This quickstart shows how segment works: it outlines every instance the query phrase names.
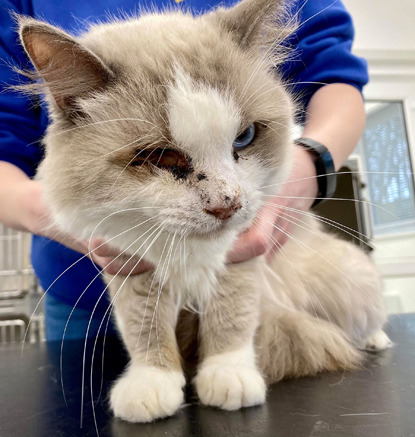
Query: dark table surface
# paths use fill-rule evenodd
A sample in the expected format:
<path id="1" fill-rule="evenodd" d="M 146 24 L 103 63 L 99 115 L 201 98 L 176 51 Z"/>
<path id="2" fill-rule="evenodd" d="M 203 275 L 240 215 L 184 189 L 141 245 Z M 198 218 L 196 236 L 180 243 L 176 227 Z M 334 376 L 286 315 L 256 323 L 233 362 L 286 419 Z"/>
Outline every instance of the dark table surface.
<path id="1" fill-rule="evenodd" d="M 101 437 L 157 436 L 250 437 L 303 437 L 344 437 L 404 437 L 415 436 L 415 315 L 392 316 L 387 327 L 387 331 L 394 343 L 394 347 L 382 353 L 369 355 L 365 367 L 359 371 L 322 375 L 316 378 L 284 381 L 270 387 L 266 405 L 233 412 L 226 412 L 198 405 L 197 400 L 190 388 L 187 394 L 187 403 L 174 417 L 149 424 L 131 424 L 112 418 L 107 406 L 108 389 L 127 361 L 125 354 L 117 341 L 108 339 L 104 348 L 105 353 L 102 360 L 102 346 L 98 347 L 94 362 L 93 387 L 97 428 L 94 424 L 90 390 L 91 351 L 93 344 L 87 347 L 83 422 L 80 429 L 83 342 L 65 341 L 62 362 L 62 373 L 60 369 L 60 344 L 48 343 L 33 345 L 25 345 L 23 354 L 19 345 L 0 345 L 0 437 L 49 437 L 96 436 L 98 431 Z M 61 387 L 61 374 L 66 398 L 66 406 Z"/>

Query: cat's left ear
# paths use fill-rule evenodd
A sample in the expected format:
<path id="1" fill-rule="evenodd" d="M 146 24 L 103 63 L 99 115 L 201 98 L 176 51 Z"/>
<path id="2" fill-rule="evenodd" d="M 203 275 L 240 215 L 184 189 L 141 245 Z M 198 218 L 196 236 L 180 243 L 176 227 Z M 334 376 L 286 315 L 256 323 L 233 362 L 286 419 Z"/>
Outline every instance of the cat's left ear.
<path id="1" fill-rule="evenodd" d="M 60 29 L 43 22 L 34 19 L 23 17 L 18 17 L 21 42 L 37 71 L 41 79 L 43 79 L 56 103 L 59 108 L 66 113 L 76 112 L 76 99 L 100 90 L 107 86 L 114 75 L 100 58 L 81 44 L 74 38 Z"/>
<path id="2" fill-rule="evenodd" d="M 287 25 L 287 2 L 284 0 L 243 0 L 234 6 L 228 9 L 224 8 L 219 8 L 209 15 L 211 18 L 219 21 L 220 25 L 228 31 L 242 48 L 255 48 L 266 45 L 272 44 L 276 46 L 290 34 L 295 26 L 294 20 L 290 19 L 290 26 Z"/>

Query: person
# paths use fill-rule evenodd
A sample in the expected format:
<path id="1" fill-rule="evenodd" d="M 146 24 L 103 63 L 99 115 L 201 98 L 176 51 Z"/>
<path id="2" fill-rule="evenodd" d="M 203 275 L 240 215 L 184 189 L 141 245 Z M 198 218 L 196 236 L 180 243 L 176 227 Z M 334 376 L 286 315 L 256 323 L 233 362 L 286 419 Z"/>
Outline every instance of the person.
<path id="1" fill-rule="evenodd" d="M 90 259 L 82 256 L 88 252 L 88 244 L 63 234 L 51 226 L 48 208 L 42 200 L 42 184 L 33 178 L 43 153 L 40 141 L 48 122 L 44 106 L 35 106 L 29 98 L 5 90 L 0 96 L 0 221 L 12 228 L 33 233 L 31 260 L 43 289 L 48 289 L 45 306 L 47 340 L 60 340 L 70 313 L 71 318 L 65 338 L 84 338 L 91 312 L 104 285 Z M 330 151 L 336 170 L 342 165 L 355 146 L 363 130 L 365 117 L 361 88 L 368 82 L 366 62 L 350 53 L 354 32 L 351 18 L 340 0 L 293 0 L 290 13 L 298 15 L 300 24 L 297 31 L 290 37 L 288 44 L 293 45 L 295 52 L 282 66 L 281 72 L 293 94 L 300 97 L 304 115 L 303 137 L 310 138 L 325 145 Z M 18 42 L 15 26 L 11 12 L 37 17 L 60 26 L 72 34 L 81 33 L 85 21 L 105 20 L 109 13 L 118 14 L 120 9 L 128 13 L 136 12 L 137 0 L 107 0 L 90 3 L 80 0 L 35 2 L 31 0 L 4 0 L 0 16 L 0 57 L 3 61 L 0 66 L 0 83 L 13 85 L 22 80 L 9 65 L 28 67 L 29 62 Z M 307 212 L 313 203 L 319 190 L 316 176 L 316 168 L 311 155 L 304 147 L 296 146 L 293 165 L 288 181 L 282 186 L 278 196 L 272 199 L 272 206 L 264 207 L 256 223 L 240 237 L 229 256 L 229 262 L 239 262 L 264 254 L 269 258 L 287 241 L 294 224 L 279 215 L 279 211 L 285 206 Z M 95 251 L 90 256 L 96 265 L 112 273 L 128 274 L 132 265 L 124 266 L 114 259 L 118 253 L 100 240 L 94 240 L 92 246 Z M 108 304 L 101 298 L 88 332 L 95 336 Z M 183 4 L 195 11 L 202 12 L 215 3 L 202 0 L 184 0 Z M 151 267 L 144 261 L 134 268 L 134 274 L 138 274 Z M 171 5 L 167 0 L 155 1 L 158 6 Z M 87 291 L 79 300 L 80 294 L 89 285 Z M 232 1 L 228 0 L 220 4 L 230 5 Z M 146 0 L 141 0 L 140 5 L 146 5 Z"/>

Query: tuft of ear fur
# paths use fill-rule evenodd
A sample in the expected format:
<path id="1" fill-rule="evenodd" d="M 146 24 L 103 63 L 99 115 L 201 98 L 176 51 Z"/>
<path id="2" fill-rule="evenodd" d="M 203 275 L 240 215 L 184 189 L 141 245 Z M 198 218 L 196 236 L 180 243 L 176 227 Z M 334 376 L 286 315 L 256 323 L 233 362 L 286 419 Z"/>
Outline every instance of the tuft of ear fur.
<path id="1" fill-rule="evenodd" d="M 59 108 L 66 113 L 76 112 L 76 99 L 98 91 L 106 87 L 114 75 L 101 59 L 71 36 L 63 31 L 49 24 L 28 17 L 18 17 L 20 41 L 38 73 L 25 73 L 29 77 L 35 80 L 42 79 L 49 90 Z"/>
<path id="2" fill-rule="evenodd" d="M 252 47 L 256 49 L 263 47 L 266 49 L 272 47 L 278 50 L 282 48 L 281 44 L 295 29 L 297 24 L 294 16 L 290 18 L 287 9 L 287 5 L 285 0 L 243 0 L 230 8 L 219 8 L 210 15 L 214 19 L 219 20 L 221 26 L 230 33 L 239 45 L 246 50 Z"/>

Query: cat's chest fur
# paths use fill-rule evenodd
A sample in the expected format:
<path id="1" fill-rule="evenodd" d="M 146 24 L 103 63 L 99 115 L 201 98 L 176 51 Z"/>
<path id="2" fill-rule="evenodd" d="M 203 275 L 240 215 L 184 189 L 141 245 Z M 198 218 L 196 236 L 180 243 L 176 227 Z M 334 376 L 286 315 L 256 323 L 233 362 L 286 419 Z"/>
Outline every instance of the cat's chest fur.
<path id="1" fill-rule="evenodd" d="M 202 304 L 214 295 L 217 285 L 218 278 L 226 268 L 226 256 L 238 234 L 234 231 L 223 235 L 219 238 L 203 239 L 189 239 L 166 237 L 165 242 L 161 241 L 150 249 L 146 257 L 150 261 L 154 259 L 157 264 L 154 274 L 158 283 L 167 288 L 176 296 L 177 300 L 184 304 Z"/>

